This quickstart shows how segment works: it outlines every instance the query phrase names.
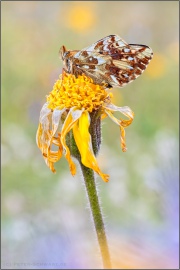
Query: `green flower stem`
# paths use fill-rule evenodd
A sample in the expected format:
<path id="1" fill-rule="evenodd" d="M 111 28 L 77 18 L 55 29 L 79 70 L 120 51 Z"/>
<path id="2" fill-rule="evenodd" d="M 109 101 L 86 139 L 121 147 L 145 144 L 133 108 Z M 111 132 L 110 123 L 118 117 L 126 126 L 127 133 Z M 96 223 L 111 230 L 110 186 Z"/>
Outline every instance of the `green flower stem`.
<path id="1" fill-rule="evenodd" d="M 91 213 L 93 218 L 94 225 L 101 253 L 104 269 L 111 269 L 111 263 L 106 234 L 100 206 L 97 193 L 95 179 L 93 170 L 84 166 L 81 161 L 81 156 L 75 142 L 72 130 L 66 135 L 66 142 L 70 150 L 72 156 L 76 158 L 78 161 L 80 165 L 82 172 L 84 180 L 88 198 L 90 206 Z M 92 145 L 93 151 L 95 155 L 96 156 L 99 150 L 101 142 L 101 122 L 98 111 L 94 111 L 94 112 L 90 114 L 91 119 L 91 123 L 89 129 L 90 135 L 91 133 Z"/>
<path id="2" fill-rule="evenodd" d="M 94 175 L 94 173 L 92 169 L 85 167 L 80 161 L 80 164 L 86 188 L 87 194 L 89 201 L 91 211 L 97 236 L 100 249 L 102 257 L 104 269 L 111 269 L 111 264 L 109 251 L 108 246 L 105 229 L 103 220 L 100 206 L 97 193 Z"/>

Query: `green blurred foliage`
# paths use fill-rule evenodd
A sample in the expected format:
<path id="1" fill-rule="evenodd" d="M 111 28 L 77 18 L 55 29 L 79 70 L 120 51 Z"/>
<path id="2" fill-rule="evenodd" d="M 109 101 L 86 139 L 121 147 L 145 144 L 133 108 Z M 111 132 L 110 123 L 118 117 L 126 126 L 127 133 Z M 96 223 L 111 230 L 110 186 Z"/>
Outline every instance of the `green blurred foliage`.
<path id="1" fill-rule="evenodd" d="M 38 225 L 42 234 L 52 231 L 56 233 L 72 230 L 71 236 L 83 234 L 89 242 L 91 235 L 88 223 L 89 214 L 86 210 L 86 201 L 84 188 L 81 183 L 80 172 L 74 180 L 70 174 L 68 166 L 64 158 L 57 163 L 57 175 L 52 174 L 46 166 L 35 141 L 40 109 L 45 102 L 45 96 L 49 93 L 62 70 L 62 63 L 58 56 L 58 52 L 61 45 L 65 45 L 69 49 L 81 49 L 109 34 L 117 34 L 129 43 L 145 44 L 151 47 L 154 53 L 154 58 L 143 75 L 135 81 L 122 89 L 113 89 L 114 97 L 114 103 L 118 106 L 129 106 L 135 113 L 134 123 L 126 129 L 127 145 L 128 149 L 127 153 L 122 153 L 120 147 L 119 128 L 107 118 L 103 122 L 102 128 L 103 140 L 101 152 L 98 159 L 103 171 L 110 174 L 110 183 L 106 184 L 98 177 L 99 191 L 110 232 L 114 238 L 124 229 L 130 228 L 137 237 L 135 229 L 148 225 L 152 234 L 155 226 L 156 232 L 166 227 L 165 209 L 164 202 L 168 203 L 167 199 L 164 194 L 168 194 L 169 186 L 168 181 L 176 182 L 178 156 L 177 152 L 178 144 L 178 103 L 179 44 L 178 1 L 117 1 L 97 2 L 31 1 L 1 1 L 2 73 L 1 95 L 2 100 L 2 206 L 3 252 L 11 254 L 11 260 L 18 254 L 20 242 L 22 248 L 31 235 L 38 238 Z M 18 238 L 14 225 L 19 219 L 29 225 L 24 237 Z M 66 217 L 70 220 L 71 226 L 67 225 Z M 74 224 L 75 219 L 80 219 L 78 225 Z M 150 232 L 145 231 L 142 240 Z M 46 229 L 41 231 L 41 223 Z"/>

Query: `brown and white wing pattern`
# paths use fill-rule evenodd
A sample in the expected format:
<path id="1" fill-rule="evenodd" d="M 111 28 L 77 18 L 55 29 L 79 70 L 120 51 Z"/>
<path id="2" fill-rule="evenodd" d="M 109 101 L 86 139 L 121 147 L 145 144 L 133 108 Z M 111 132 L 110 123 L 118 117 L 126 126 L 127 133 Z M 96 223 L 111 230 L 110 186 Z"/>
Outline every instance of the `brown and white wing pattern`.
<path id="1" fill-rule="evenodd" d="M 84 73 L 93 79 L 95 83 L 102 84 L 106 84 L 110 87 L 123 87 L 127 84 L 131 82 L 141 75 L 146 68 L 153 56 L 152 49 L 145 45 L 131 44 L 127 43 L 117 35 L 110 35 L 100 40 L 88 47 L 74 54 L 73 59 L 74 65 L 74 69 L 77 74 Z"/>

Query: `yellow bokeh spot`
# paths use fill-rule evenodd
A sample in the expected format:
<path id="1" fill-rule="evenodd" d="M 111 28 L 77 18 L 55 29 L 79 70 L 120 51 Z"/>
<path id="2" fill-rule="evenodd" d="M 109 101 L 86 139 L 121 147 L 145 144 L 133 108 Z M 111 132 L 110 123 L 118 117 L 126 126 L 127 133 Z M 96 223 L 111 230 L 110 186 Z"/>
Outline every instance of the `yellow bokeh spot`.
<path id="1" fill-rule="evenodd" d="M 166 71 L 167 63 L 165 56 L 161 54 L 156 53 L 155 52 L 152 60 L 147 69 L 146 74 L 153 78 L 157 78 L 163 76 Z"/>
<path id="2" fill-rule="evenodd" d="M 94 8 L 93 9 L 94 5 L 89 5 L 87 2 L 87 4 L 80 2 L 82 3 L 76 4 L 71 4 L 72 7 L 68 10 L 67 15 L 67 19 L 66 17 L 67 22 L 67 26 L 75 31 L 80 32 L 84 32 L 82 31 L 88 30 L 95 24 L 96 20 Z"/>

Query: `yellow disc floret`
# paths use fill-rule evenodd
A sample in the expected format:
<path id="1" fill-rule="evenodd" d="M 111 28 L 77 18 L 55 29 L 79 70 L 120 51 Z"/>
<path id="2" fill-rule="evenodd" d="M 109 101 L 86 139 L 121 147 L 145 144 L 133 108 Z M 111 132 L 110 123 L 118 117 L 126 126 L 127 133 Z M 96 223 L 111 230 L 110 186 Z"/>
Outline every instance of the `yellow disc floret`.
<path id="1" fill-rule="evenodd" d="M 64 73 L 62 77 L 61 75 L 54 85 L 53 89 L 47 97 L 47 100 L 49 104 L 48 107 L 53 110 L 58 107 L 61 109 L 64 108 L 69 109 L 73 107 L 80 109 L 84 109 L 90 112 L 99 108 L 104 102 L 108 98 L 112 97 L 112 94 L 107 92 L 104 87 L 93 83 L 92 79 L 84 75 L 81 75 L 76 78 L 74 75 Z"/>

